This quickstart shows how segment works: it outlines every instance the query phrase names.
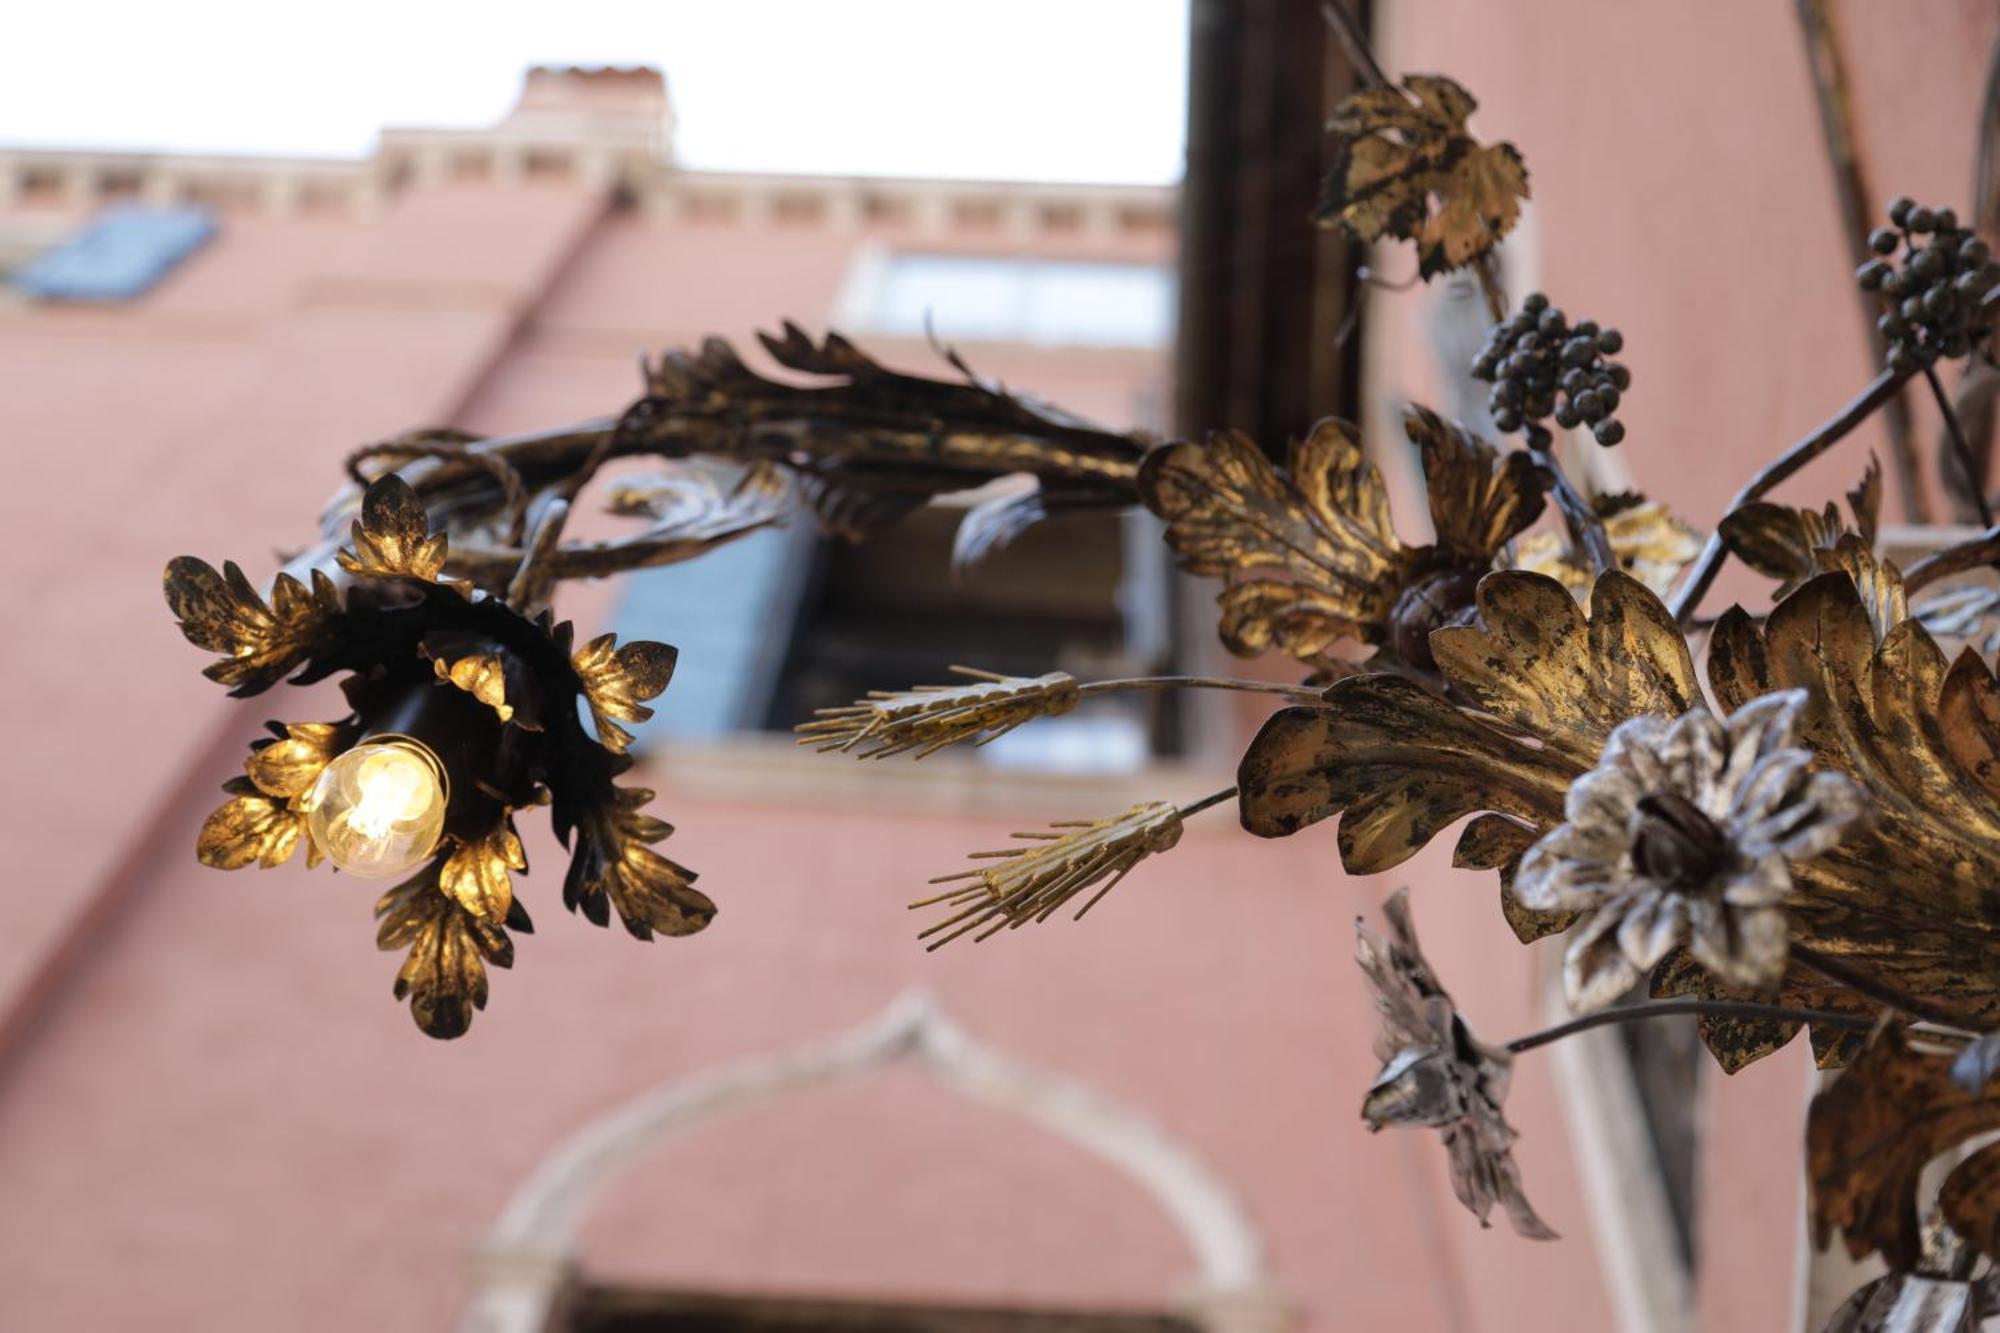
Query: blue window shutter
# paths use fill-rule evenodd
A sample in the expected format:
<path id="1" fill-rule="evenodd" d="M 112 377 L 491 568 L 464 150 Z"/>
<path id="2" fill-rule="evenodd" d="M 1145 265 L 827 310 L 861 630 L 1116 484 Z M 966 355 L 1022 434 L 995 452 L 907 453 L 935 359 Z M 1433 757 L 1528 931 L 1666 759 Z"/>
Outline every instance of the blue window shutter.
<path id="1" fill-rule="evenodd" d="M 714 550 L 694 561 L 626 574 L 627 588 L 612 621 L 620 639 L 651 638 L 674 644 L 679 654 L 669 690 L 653 703 L 655 717 L 634 729 L 639 749 L 664 738 L 714 738 L 761 726 L 774 696 L 819 539 L 810 520 L 761 531 Z"/>
<path id="2" fill-rule="evenodd" d="M 64 241 L 14 271 L 12 285 L 32 296 L 48 300 L 109 303 L 135 299 L 156 285 L 170 270 L 214 236 L 216 225 L 208 210 L 192 206 L 121 205 L 105 210 Z"/>

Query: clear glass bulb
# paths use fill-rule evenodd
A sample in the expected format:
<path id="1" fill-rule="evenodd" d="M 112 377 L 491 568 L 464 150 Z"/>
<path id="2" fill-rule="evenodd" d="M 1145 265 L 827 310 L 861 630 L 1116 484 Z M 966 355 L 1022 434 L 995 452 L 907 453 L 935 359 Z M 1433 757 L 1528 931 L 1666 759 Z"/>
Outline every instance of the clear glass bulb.
<path id="1" fill-rule="evenodd" d="M 338 869 L 363 878 L 389 878 L 409 873 L 431 856 L 442 834 L 447 805 L 442 766 L 430 749 L 408 738 L 377 738 L 342 753 L 324 768 L 305 801 L 309 835 Z"/>

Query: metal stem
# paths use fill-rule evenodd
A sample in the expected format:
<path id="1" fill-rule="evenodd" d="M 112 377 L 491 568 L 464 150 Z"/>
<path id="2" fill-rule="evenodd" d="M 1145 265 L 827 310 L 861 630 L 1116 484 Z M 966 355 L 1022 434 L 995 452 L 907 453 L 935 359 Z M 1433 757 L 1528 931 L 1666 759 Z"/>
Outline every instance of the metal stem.
<path id="1" fill-rule="evenodd" d="M 1966 489 L 1973 503 L 1981 526 L 1991 528 L 1994 523 L 1994 516 L 1985 492 L 1985 479 L 1981 476 L 1971 447 L 1958 416 L 1933 365 L 1927 365 L 1922 369 L 1949 433 L 1954 453 L 1965 477 Z"/>
<path id="2" fill-rule="evenodd" d="M 1516 1054 L 1544 1046 L 1574 1034 L 1601 1026 L 1678 1015 L 1698 1015 L 1805 1023 L 1860 1031 L 1874 1028 L 1876 1018 L 1744 1001 L 1680 998 L 1601 1010 L 1510 1041 L 1505 1049 Z"/>

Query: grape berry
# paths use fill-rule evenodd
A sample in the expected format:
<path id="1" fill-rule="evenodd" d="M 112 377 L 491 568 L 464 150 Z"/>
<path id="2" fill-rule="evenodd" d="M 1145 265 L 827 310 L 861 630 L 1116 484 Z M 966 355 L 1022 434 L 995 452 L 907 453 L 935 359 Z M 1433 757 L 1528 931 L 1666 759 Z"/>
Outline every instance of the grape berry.
<path id="1" fill-rule="evenodd" d="M 1530 448 L 1546 450 L 1554 438 L 1543 422 L 1551 417 L 1565 430 L 1587 423 L 1599 445 L 1614 446 L 1624 438 L 1624 425 L 1613 417 L 1631 378 L 1625 366 L 1606 360 L 1623 348 L 1621 333 L 1586 320 L 1570 327 L 1563 312 L 1538 291 L 1525 298 L 1520 311 L 1494 327 L 1472 366 L 1473 377 L 1493 384 L 1487 401 L 1497 430 L 1508 433 L 1523 431 Z"/>
<path id="2" fill-rule="evenodd" d="M 1944 358 L 1965 357 L 1991 324 L 1991 315 L 1981 309 L 1981 298 L 2000 284 L 2000 266 L 1993 263 L 1987 244 L 1959 224 L 1951 208 L 1924 208 L 1901 196 L 1889 206 L 1890 227 L 1877 228 L 1867 239 L 1876 256 L 1856 268 L 1856 279 L 1862 290 L 1878 293 L 1887 309 L 1877 323 L 1888 344 L 1888 367 L 1901 374 L 1911 374 Z M 1904 250 L 1900 265 L 1891 261 L 1899 247 Z"/>

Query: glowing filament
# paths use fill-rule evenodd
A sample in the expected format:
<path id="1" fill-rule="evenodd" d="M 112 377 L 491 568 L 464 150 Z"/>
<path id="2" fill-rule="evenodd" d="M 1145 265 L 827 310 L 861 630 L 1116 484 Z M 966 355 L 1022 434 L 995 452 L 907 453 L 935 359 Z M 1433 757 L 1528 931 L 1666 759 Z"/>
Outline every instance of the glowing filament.
<path id="1" fill-rule="evenodd" d="M 408 874 L 432 854 L 441 836 L 447 805 L 442 766 L 430 749 L 405 737 L 381 737 L 352 748 L 327 764 L 305 801 L 309 835 L 338 869 L 364 878 L 386 878 Z"/>

